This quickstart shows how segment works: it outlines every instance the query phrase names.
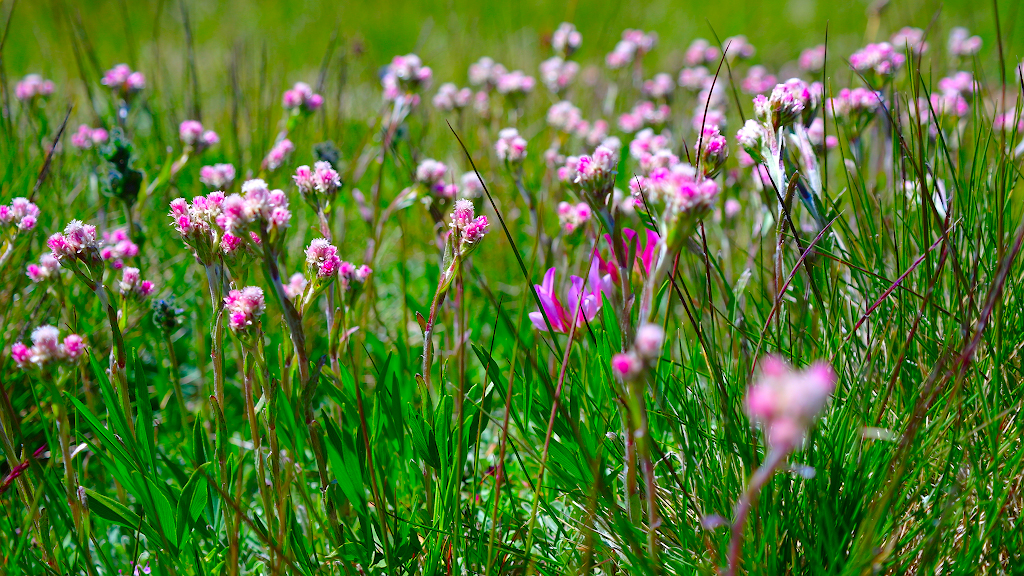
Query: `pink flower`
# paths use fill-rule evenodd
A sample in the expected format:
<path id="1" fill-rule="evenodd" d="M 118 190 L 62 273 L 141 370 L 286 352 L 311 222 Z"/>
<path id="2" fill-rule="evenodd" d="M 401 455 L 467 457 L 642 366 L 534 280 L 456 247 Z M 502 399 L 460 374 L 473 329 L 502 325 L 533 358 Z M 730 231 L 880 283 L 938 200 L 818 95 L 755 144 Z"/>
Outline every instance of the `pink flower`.
<path id="1" fill-rule="evenodd" d="M 145 78 L 143 74 L 139 72 L 134 72 L 125 64 L 118 64 L 106 72 L 101 82 L 123 97 L 127 97 L 145 88 Z"/>
<path id="2" fill-rule="evenodd" d="M 611 361 L 611 368 L 616 377 L 625 381 L 632 381 L 638 377 L 643 369 L 643 363 L 633 352 L 628 353 L 619 353 L 614 355 Z"/>
<path id="3" fill-rule="evenodd" d="M 659 73 L 651 79 L 644 82 L 642 88 L 643 93 L 646 97 L 654 99 L 665 99 L 671 96 L 675 88 L 675 83 L 670 75 L 665 73 Z"/>
<path id="4" fill-rule="evenodd" d="M 386 101 L 396 101 L 401 97 L 410 102 L 418 102 L 418 92 L 429 88 L 432 78 L 432 70 L 428 67 L 423 65 L 419 57 L 415 53 L 402 56 L 395 56 L 387 68 L 381 80 L 384 91 L 384 97 Z"/>
<path id="5" fill-rule="evenodd" d="M 497 91 L 502 94 L 508 96 L 523 96 L 531 92 L 535 85 L 535 79 L 518 70 L 501 75 L 498 79 L 496 86 Z"/>
<path id="6" fill-rule="evenodd" d="M 560 226 L 566 234 L 570 234 L 579 229 L 590 220 L 592 213 L 590 206 L 584 202 L 573 204 L 564 201 L 559 203 L 557 210 Z"/>
<path id="7" fill-rule="evenodd" d="M 15 90 L 15 97 L 20 101 L 30 103 L 34 103 L 35 100 L 45 98 L 51 95 L 55 88 L 54 84 L 51 80 L 46 80 L 41 76 L 37 74 L 29 74 L 17 83 Z"/>
<path id="8" fill-rule="evenodd" d="M 582 43 L 582 37 L 580 33 L 572 23 L 563 22 L 559 26 L 552 34 L 551 43 L 553 50 L 563 57 L 567 57 L 576 51 Z"/>
<path id="9" fill-rule="evenodd" d="M 661 355 L 665 337 L 665 332 L 659 325 L 650 323 L 644 323 L 637 331 L 634 343 L 634 349 L 637 355 L 641 358 L 648 361 L 655 359 Z"/>
<path id="10" fill-rule="evenodd" d="M 578 329 L 595 318 L 602 304 L 602 292 L 611 287 L 611 279 L 609 275 L 601 276 L 599 270 L 599 261 L 595 258 L 592 263 L 587 281 L 575 276 L 570 276 L 570 284 L 564 304 L 557 296 L 555 282 L 555 268 L 550 268 L 545 275 L 542 284 L 534 286 L 541 303 L 543 312 L 535 311 L 529 314 L 530 319 L 536 329 L 542 331 L 548 331 L 545 315 L 555 333 L 569 333 L 574 317 Z"/>
<path id="11" fill-rule="evenodd" d="M 283 286 L 285 295 L 289 300 L 293 300 L 303 293 L 308 283 L 304 275 L 297 272 L 290 277 L 288 284 Z"/>
<path id="12" fill-rule="evenodd" d="M 249 286 L 239 290 L 231 290 L 224 299 L 225 311 L 228 315 L 230 328 L 235 331 L 243 330 L 254 323 L 265 312 L 265 303 L 263 290 L 255 286 Z"/>
<path id="13" fill-rule="evenodd" d="M 798 447 L 802 442 L 810 426 L 824 408 L 829 397 L 834 391 L 837 377 L 831 367 L 823 363 L 817 363 L 802 371 L 796 371 L 780 357 L 769 356 L 762 359 L 759 379 L 749 388 L 745 401 L 746 412 L 750 418 L 764 429 L 767 443 L 770 448 L 788 451 Z"/>
<path id="14" fill-rule="evenodd" d="M 693 41 L 687 49 L 684 56 L 684 60 L 687 66 L 693 67 L 702 65 L 715 64 L 720 57 L 720 52 L 718 48 L 710 45 L 707 40 L 699 38 Z"/>
<path id="15" fill-rule="evenodd" d="M 564 132 L 572 132 L 582 120 L 582 116 L 580 110 L 569 101 L 560 101 L 549 108 L 546 118 L 548 124 L 553 127 Z"/>
<path id="16" fill-rule="evenodd" d="M 338 273 L 339 268 L 341 264 L 341 260 L 337 253 L 337 248 L 329 243 L 325 238 L 317 238 L 312 241 L 306 250 L 306 261 L 309 266 L 311 271 L 315 273 L 318 278 L 328 278 Z"/>
<path id="17" fill-rule="evenodd" d="M 849 63 L 853 69 L 862 72 L 873 72 L 881 76 L 890 76 L 896 73 L 903 65 L 906 59 L 904 55 L 899 52 L 889 43 L 883 42 L 875 44 L 869 44 L 849 57 Z"/>
<path id="18" fill-rule="evenodd" d="M 654 251 L 661 239 L 657 233 L 649 229 L 644 229 L 643 241 L 634 230 L 624 227 L 622 242 L 623 252 L 626 256 L 627 265 L 631 268 L 635 268 L 646 276 L 650 274 L 650 270 L 653 263 Z M 613 282 L 618 283 L 618 267 L 605 260 L 599 254 L 600 270 L 607 273 Z M 611 236 L 606 233 L 605 238 L 609 245 L 614 250 Z M 630 246 L 635 243 L 636 248 L 635 252 L 630 253 Z"/>
<path id="19" fill-rule="evenodd" d="M 43 253 L 39 259 L 39 264 L 30 264 L 27 268 L 27 275 L 35 284 L 49 279 L 55 276 L 60 267 L 59 263 L 51 253 Z"/>
<path id="20" fill-rule="evenodd" d="M 287 110 L 305 112 L 312 112 L 320 108 L 323 103 L 323 99 L 321 95 L 314 93 L 310 85 L 303 82 L 297 82 L 292 89 L 285 91 L 282 97 L 282 105 Z"/>
<path id="21" fill-rule="evenodd" d="M 286 159 L 294 150 L 294 145 L 289 139 L 283 139 L 276 143 L 268 153 L 263 162 L 266 169 L 270 171 L 274 171 L 282 165 Z"/>
<path id="22" fill-rule="evenodd" d="M 499 138 L 495 145 L 495 150 L 499 160 L 513 164 L 521 163 L 526 158 L 526 149 L 527 143 L 525 139 L 521 137 L 515 128 L 505 128 L 499 132 Z"/>
<path id="23" fill-rule="evenodd" d="M 221 190 L 230 186 L 235 177 L 235 169 L 232 164 L 222 163 L 204 166 L 200 170 L 200 181 L 212 190 Z"/>
<path id="24" fill-rule="evenodd" d="M 184 120 L 179 127 L 179 133 L 181 141 L 187 146 L 193 146 L 198 142 L 203 132 L 203 127 L 201 123 L 195 120 Z"/>
<path id="25" fill-rule="evenodd" d="M 909 47 L 910 51 L 916 54 L 923 54 L 927 52 L 928 48 L 928 44 L 924 40 L 924 31 L 918 28 L 908 27 L 904 27 L 894 34 L 890 40 L 895 49 L 902 51 Z"/>
<path id="26" fill-rule="evenodd" d="M 53 362 L 64 363 L 76 361 L 83 353 L 85 349 L 84 341 L 78 334 L 71 334 L 65 337 L 62 344 L 59 338 L 59 332 L 57 328 L 49 325 L 45 325 L 36 328 L 31 334 L 32 347 L 19 342 L 12 345 L 11 350 L 12 357 L 21 369 L 26 370 L 32 368 L 41 368 Z"/>
<path id="27" fill-rule="evenodd" d="M 802 51 L 799 57 L 799 65 L 800 69 L 806 72 L 815 73 L 821 71 L 824 66 L 826 54 L 826 47 L 823 43 Z"/>
<path id="28" fill-rule="evenodd" d="M 540 75 L 542 83 L 552 92 L 556 94 L 561 94 L 573 81 L 581 68 L 578 63 L 571 61 L 567 61 L 558 56 L 554 56 L 540 63 Z"/>
<path id="29" fill-rule="evenodd" d="M 962 27 L 954 27 L 950 32 L 947 47 L 948 52 L 951 56 L 958 57 L 970 56 L 979 52 L 982 46 L 982 39 L 978 36 L 970 36 L 968 30 Z"/>
<path id="30" fill-rule="evenodd" d="M 17 197 L 12 200 L 10 205 L 0 205 L 0 225 L 13 226 L 19 231 L 29 231 L 34 229 L 40 212 L 38 206 L 27 199 L 23 197 Z"/>

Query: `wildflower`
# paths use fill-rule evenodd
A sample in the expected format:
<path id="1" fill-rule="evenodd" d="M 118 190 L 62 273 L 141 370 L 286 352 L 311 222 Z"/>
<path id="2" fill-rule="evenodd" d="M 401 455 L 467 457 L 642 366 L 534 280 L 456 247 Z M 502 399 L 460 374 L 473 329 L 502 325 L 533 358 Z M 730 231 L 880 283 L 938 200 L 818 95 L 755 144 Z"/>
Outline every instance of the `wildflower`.
<path id="1" fill-rule="evenodd" d="M 221 207 L 222 212 L 215 221 L 227 232 L 233 233 L 246 228 L 251 222 L 264 227 L 271 233 L 287 227 L 291 218 L 287 198 L 282 190 L 276 189 L 272 191 L 268 189 L 266 182 L 260 179 L 253 179 L 245 182 L 242 186 L 242 195 L 235 194 L 225 197 Z"/>
<path id="2" fill-rule="evenodd" d="M 592 155 L 586 155 L 579 157 L 576 163 L 576 173 L 572 181 L 586 191 L 600 195 L 610 192 L 610 188 L 614 181 L 619 158 L 618 152 L 604 145 L 599 145 Z"/>
<path id="3" fill-rule="evenodd" d="M 748 94 L 758 94 L 766 92 L 772 89 L 777 82 L 776 77 L 768 72 L 764 66 L 756 65 L 750 68 L 741 83 L 741 87 L 744 92 Z"/>
<path id="4" fill-rule="evenodd" d="M 776 85 L 768 99 L 761 95 L 754 98 L 755 113 L 759 120 L 776 129 L 790 126 L 799 119 L 807 112 L 812 110 L 813 98 L 808 85 L 801 80 L 794 78 L 782 84 Z"/>
<path id="5" fill-rule="evenodd" d="M 120 228 L 112 231 L 103 233 L 103 245 L 100 250 L 100 256 L 105 261 L 109 261 L 114 269 L 118 269 L 122 268 L 124 264 L 123 260 L 127 258 L 132 258 L 138 255 L 139 249 L 137 245 L 131 241 L 127 228 Z"/>
<path id="6" fill-rule="evenodd" d="M 654 260 L 654 252 L 660 241 L 660 236 L 652 230 L 645 229 L 643 239 L 633 230 L 629 228 L 622 229 L 621 248 L 626 257 L 627 266 L 627 273 L 631 274 L 634 271 L 645 276 L 649 276 Z M 619 268 L 599 255 L 600 270 L 606 273 L 614 283 L 619 283 Z M 615 249 L 611 235 L 606 234 L 605 239 L 611 247 Z M 631 252 L 631 246 L 635 246 L 635 250 Z"/>
<path id="7" fill-rule="evenodd" d="M 213 130 L 204 130 L 203 126 L 199 121 L 193 120 L 184 120 L 179 127 L 179 137 L 186 148 L 191 149 L 198 153 L 206 148 L 219 142 L 219 137 Z"/>
<path id="8" fill-rule="evenodd" d="M 36 226 L 40 212 L 38 206 L 27 199 L 23 197 L 17 197 L 12 200 L 10 205 L 0 205 L 0 225 L 7 226 L 12 226 L 18 231 L 30 231 Z"/>
<path id="9" fill-rule="evenodd" d="M 716 47 L 711 45 L 706 39 L 698 38 L 692 42 L 685 52 L 684 61 L 688 67 L 693 67 L 715 63 L 720 58 L 721 54 L 720 50 Z"/>
<path id="10" fill-rule="evenodd" d="M 951 76 L 940 79 L 937 85 L 940 92 L 944 94 L 949 93 L 955 93 L 967 98 L 972 97 L 975 91 L 975 81 L 973 76 L 970 72 L 960 71 Z"/>
<path id="11" fill-rule="evenodd" d="M 638 378 L 643 371 L 644 363 L 634 352 L 620 353 L 614 355 L 611 361 L 611 368 L 616 377 L 624 381 L 632 381 Z"/>
<path id="12" fill-rule="evenodd" d="M 645 323 L 639 327 L 636 334 L 633 347 L 637 355 L 643 360 L 650 361 L 660 357 L 665 337 L 665 333 L 661 326 L 651 323 Z"/>
<path id="13" fill-rule="evenodd" d="M 128 65 L 124 64 L 118 64 L 106 72 L 100 84 L 107 86 L 123 99 L 135 94 L 145 88 L 145 76 L 140 72 L 132 71 Z"/>
<path id="14" fill-rule="evenodd" d="M 495 145 L 495 150 L 498 157 L 501 161 L 511 164 L 520 164 L 525 158 L 527 153 L 526 148 L 527 143 L 525 139 L 521 137 L 515 128 L 504 128 L 499 133 L 499 138 Z"/>
<path id="15" fill-rule="evenodd" d="M 332 201 L 341 185 L 340 175 L 327 161 L 317 161 L 312 170 L 307 164 L 297 168 L 293 180 L 298 188 L 301 195 L 315 208 L 319 208 L 322 199 Z"/>
<path id="16" fill-rule="evenodd" d="M 749 42 L 745 36 L 741 35 L 726 38 L 722 45 L 725 46 L 726 54 L 730 61 L 737 60 L 747 60 L 754 56 L 756 51 L 753 45 Z"/>
<path id="17" fill-rule="evenodd" d="M 125 267 L 119 285 L 120 293 L 126 298 L 142 298 L 147 297 L 152 294 L 154 287 L 153 282 L 141 280 L 139 268 Z"/>
<path id="18" fill-rule="evenodd" d="M 329 243 L 325 238 L 317 238 L 312 241 L 306 250 L 306 260 L 307 264 L 316 277 L 321 279 L 333 276 L 337 273 L 341 264 L 341 260 L 337 253 L 337 248 Z"/>
<path id="19" fill-rule="evenodd" d="M 675 88 L 675 84 L 671 76 L 665 73 L 660 73 L 655 75 L 652 79 L 645 81 L 642 86 L 643 93 L 646 97 L 654 99 L 668 99 L 672 94 Z"/>
<path id="20" fill-rule="evenodd" d="M 950 32 L 947 45 L 947 50 L 951 56 L 958 57 L 971 56 L 978 53 L 982 46 L 982 39 L 978 36 L 970 36 L 968 30 L 962 27 L 954 27 Z"/>
<path id="21" fill-rule="evenodd" d="M 26 273 L 32 282 L 39 283 L 55 277 L 58 272 L 60 265 L 56 258 L 50 253 L 43 253 L 39 259 L 39 264 L 30 264 L 27 268 Z"/>
<path id="22" fill-rule="evenodd" d="M 838 145 L 838 139 L 833 135 L 825 136 L 825 127 L 824 122 L 820 117 L 813 120 L 807 130 L 807 135 L 810 142 L 817 150 L 830 150 L 834 148 Z"/>
<path id="23" fill-rule="evenodd" d="M 263 290 L 255 286 L 249 286 L 239 290 L 231 290 L 228 296 L 224 298 L 225 313 L 227 314 L 230 328 L 237 332 L 253 325 L 265 311 L 265 303 Z"/>
<path id="24" fill-rule="evenodd" d="M 657 43 L 657 34 L 653 32 L 645 33 L 639 30 L 627 29 L 622 34 L 622 38 L 616 45 L 612 52 L 606 56 L 606 65 L 612 69 L 620 69 L 628 66 L 651 51 Z"/>
<path id="25" fill-rule="evenodd" d="M 439 110 L 449 112 L 453 110 L 460 111 L 470 104 L 473 97 L 473 93 L 471 89 L 467 88 L 458 89 L 454 83 L 445 83 L 440 86 L 432 101 L 434 106 Z"/>
<path id="26" fill-rule="evenodd" d="M 286 159 L 294 150 L 294 144 L 286 138 L 276 143 L 268 153 L 263 162 L 264 167 L 269 171 L 273 171 L 280 167 Z"/>
<path id="27" fill-rule="evenodd" d="M 763 162 L 766 156 L 766 148 L 767 134 L 763 125 L 759 122 L 752 119 L 748 119 L 742 128 L 737 131 L 736 138 L 738 144 L 757 162 Z"/>
<path id="28" fill-rule="evenodd" d="M 367 280 L 372 271 L 368 266 L 364 265 L 357 267 L 348 262 L 342 262 L 339 272 L 339 277 L 341 281 L 342 287 L 346 292 L 358 290 Z"/>
<path id="29" fill-rule="evenodd" d="M 599 119 L 595 121 L 591 124 L 585 121 L 582 121 L 576 125 L 575 134 L 585 141 L 588 146 L 596 146 L 608 137 L 608 131 L 609 127 L 607 121 Z"/>
<path id="30" fill-rule="evenodd" d="M 395 56 L 387 67 L 381 80 L 384 91 L 384 97 L 386 101 L 395 101 L 402 98 L 413 103 L 418 103 L 418 92 L 429 88 L 432 77 L 432 69 L 422 65 L 420 58 L 414 54 L 409 54 L 404 56 Z"/>
<path id="31" fill-rule="evenodd" d="M 171 215 L 174 227 L 188 246 L 192 248 L 198 260 L 205 265 L 212 263 L 216 254 L 228 247 L 228 234 L 221 234 L 222 225 L 217 222 L 227 222 L 222 219 L 225 196 L 223 192 L 215 191 L 206 196 L 196 196 L 190 205 L 184 198 L 178 198 L 170 202 Z"/>
<path id="32" fill-rule="evenodd" d="M 802 51 L 799 57 L 799 66 L 802 71 L 810 73 L 816 73 L 821 71 L 824 67 L 826 52 L 826 47 L 823 43 Z"/>
<path id="33" fill-rule="evenodd" d="M 463 174 L 460 179 L 462 194 L 463 198 L 477 198 L 481 196 L 483 192 L 483 186 L 478 175 L 474 171 L 470 171 Z"/>
<path id="34" fill-rule="evenodd" d="M 727 221 L 731 221 L 740 213 L 742 206 L 738 199 L 730 198 L 725 201 L 724 208 L 724 216 Z"/>
<path id="35" fill-rule="evenodd" d="M 592 211 L 589 205 L 584 202 L 573 204 L 564 201 L 559 203 L 557 210 L 560 226 L 566 234 L 570 234 L 581 228 L 585 223 L 589 221 L 592 215 Z"/>
<path id="36" fill-rule="evenodd" d="M 699 91 L 708 87 L 709 83 L 713 78 L 707 68 L 703 66 L 697 66 L 695 67 L 685 68 L 680 71 L 677 81 L 678 87 L 693 91 Z"/>
<path id="37" fill-rule="evenodd" d="M 310 113 L 322 107 L 324 101 L 322 95 L 314 93 L 310 85 L 303 82 L 297 82 L 292 89 L 286 90 L 282 96 L 282 104 L 284 108 L 294 114 L 303 113 Z"/>
<path id="38" fill-rule="evenodd" d="M 904 27 L 895 33 L 890 39 L 891 44 L 898 50 L 904 50 L 908 47 L 913 54 L 920 55 L 926 53 L 929 47 L 928 43 L 924 41 L 924 31 L 918 28 L 908 27 Z"/>
<path id="39" fill-rule="evenodd" d="M 283 286 L 285 295 L 290 300 L 294 300 L 304 292 L 308 282 L 303 274 L 297 272 L 290 277 L 288 283 Z"/>
<path id="40" fill-rule="evenodd" d="M 561 94 L 573 81 L 578 73 L 580 68 L 578 63 L 571 61 L 567 61 L 558 56 L 554 56 L 540 63 L 540 75 L 542 83 L 552 92 L 556 94 Z"/>
<path id="41" fill-rule="evenodd" d="M 568 58 L 578 49 L 582 42 L 582 38 L 581 34 L 572 23 L 563 22 L 559 26 L 553 33 L 551 41 L 552 47 L 556 53 L 564 58 Z"/>
<path id="42" fill-rule="evenodd" d="M 875 44 L 869 44 L 850 56 L 849 61 L 852 68 L 859 72 L 866 73 L 871 72 L 884 77 L 892 76 L 902 67 L 906 59 L 904 55 L 895 50 L 891 44 L 883 42 Z"/>
<path id="43" fill-rule="evenodd" d="M 579 109 L 570 102 L 563 100 L 551 106 L 548 110 L 546 117 L 547 123 L 554 128 L 568 133 L 574 131 L 576 127 L 582 120 L 582 115 Z"/>
<path id="44" fill-rule="evenodd" d="M 15 96 L 18 101 L 34 104 L 37 100 L 49 97 L 53 92 L 55 88 L 54 83 L 49 80 L 45 80 L 40 74 L 29 74 L 16 84 L 15 91 Z"/>
<path id="45" fill-rule="evenodd" d="M 476 62 L 470 65 L 468 73 L 470 84 L 474 86 L 483 86 L 485 91 L 493 90 L 496 86 L 499 78 L 507 73 L 506 68 L 489 57 L 482 57 Z"/>
<path id="46" fill-rule="evenodd" d="M 200 169 L 200 181 L 205 185 L 212 190 L 221 190 L 225 189 L 231 185 L 235 178 L 235 169 L 232 164 L 222 163 L 212 165 L 204 166 Z"/>
<path id="47" fill-rule="evenodd" d="M 611 278 L 607 275 L 601 276 L 597 258 L 592 263 L 587 280 L 574 276 L 570 276 L 570 285 L 564 302 L 556 295 L 555 278 L 555 268 L 550 268 L 546 273 L 541 285 L 534 286 L 543 311 L 536 311 L 529 313 L 529 318 L 537 330 L 544 332 L 548 330 L 545 316 L 550 323 L 552 330 L 556 333 L 568 334 L 574 322 L 578 328 L 586 322 L 591 322 L 596 316 L 602 305 L 602 292 L 611 288 Z"/>
<path id="48" fill-rule="evenodd" d="M 80 149 L 88 149 L 107 142 L 109 136 L 107 131 L 102 128 L 91 128 L 87 125 L 82 124 L 78 128 L 76 133 L 71 136 L 71 143 L 73 147 Z"/>
<path id="49" fill-rule="evenodd" d="M 728 147 L 726 138 L 720 133 L 719 126 L 706 126 L 695 146 L 701 170 L 705 178 L 713 178 L 718 173 L 728 156 Z"/>
<path id="50" fill-rule="evenodd" d="M 61 343 L 59 336 L 59 331 L 55 326 L 45 325 L 36 328 L 31 334 L 32 347 L 19 342 L 11 345 L 11 356 L 18 366 L 24 370 L 35 368 L 42 368 L 55 363 L 72 363 L 78 360 L 84 352 L 86 347 L 83 338 L 76 334 L 68 334 Z"/>
<path id="51" fill-rule="evenodd" d="M 619 128 L 626 132 L 635 132 L 645 127 L 656 127 L 664 125 L 667 121 L 671 112 L 669 107 L 665 104 L 656 105 L 654 102 L 644 100 L 637 103 L 630 112 L 620 115 L 618 122 Z"/>
<path id="52" fill-rule="evenodd" d="M 719 192 L 719 186 L 714 180 L 707 178 L 699 179 L 695 169 L 687 163 L 680 163 L 668 168 L 657 168 L 648 176 L 635 179 L 630 182 L 637 208 L 657 211 L 659 234 L 673 250 L 678 249 L 697 221 L 711 209 Z"/>
<path id="53" fill-rule="evenodd" d="M 831 367 L 824 363 L 817 363 L 802 371 L 796 371 L 780 357 L 769 356 L 761 360 L 759 377 L 749 389 L 744 402 L 747 415 L 763 429 L 769 448 L 786 452 L 799 447 L 811 425 L 825 406 L 829 397 L 834 391 L 837 378 Z"/>
<path id="54" fill-rule="evenodd" d="M 535 86 L 535 79 L 518 70 L 516 70 L 499 76 L 496 86 L 496 90 L 502 94 L 511 97 L 521 97 L 531 92 Z"/>
<path id="55" fill-rule="evenodd" d="M 451 217 L 450 227 L 452 231 L 449 236 L 454 245 L 458 255 L 462 258 L 466 257 L 476 249 L 489 228 L 489 223 L 486 215 L 474 216 L 475 209 L 471 201 L 463 199 L 456 201 Z"/>
<path id="56" fill-rule="evenodd" d="M 89 268 L 96 267 L 102 260 L 99 252 L 100 246 L 95 227 L 91 225 L 87 225 L 78 220 L 72 220 L 65 228 L 63 233 L 54 233 L 47 241 L 48 246 L 51 250 L 53 257 L 61 263 L 80 261 Z"/>

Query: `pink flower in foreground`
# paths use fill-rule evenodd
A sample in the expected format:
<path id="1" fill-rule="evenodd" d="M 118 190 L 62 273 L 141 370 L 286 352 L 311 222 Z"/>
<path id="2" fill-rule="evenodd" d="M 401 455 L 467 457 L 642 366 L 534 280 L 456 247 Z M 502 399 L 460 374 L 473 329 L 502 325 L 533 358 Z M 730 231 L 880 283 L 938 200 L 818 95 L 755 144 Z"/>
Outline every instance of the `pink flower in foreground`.
<path id="1" fill-rule="evenodd" d="M 341 260 L 337 253 L 337 248 L 329 243 L 325 238 L 317 238 L 312 241 L 306 250 L 306 261 L 311 271 L 315 273 L 318 278 L 329 278 L 337 274 L 341 264 Z"/>
<path id="2" fill-rule="evenodd" d="M 794 370 L 786 361 L 777 356 L 767 356 L 761 360 L 759 377 L 748 390 L 744 403 L 747 415 L 764 429 L 767 444 L 772 449 L 787 451 L 797 448 L 803 441 L 809 428 L 824 408 L 836 385 L 837 375 L 830 366 L 822 362 L 816 363 L 801 371 Z"/>
<path id="3" fill-rule="evenodd" d="M 235 331 L 243 330 L 254 324 L 265 311 L 265 303 L 263 290 L 255 286 L 249 286 L 239 290 L 231 290 L 228 296 L 224 298 L 225 312 L 228 316 L 230 328 Z"/>

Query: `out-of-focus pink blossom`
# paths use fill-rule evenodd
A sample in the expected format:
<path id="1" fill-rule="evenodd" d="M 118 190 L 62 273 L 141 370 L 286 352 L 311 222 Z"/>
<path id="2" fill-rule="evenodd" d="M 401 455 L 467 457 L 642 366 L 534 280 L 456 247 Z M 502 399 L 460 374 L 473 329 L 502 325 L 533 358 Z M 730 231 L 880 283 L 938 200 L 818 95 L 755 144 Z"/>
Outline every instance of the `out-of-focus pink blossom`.
<path id="1" fill-rule="evenodd" d="M 824 408 L 836 385 L 837 377 L 831 367 L 824 363 L 817 363 L 801 371 L 796 371 L 780 357 L 769 356 L 761 360 L 759 377 L 749 389 L 744 402 L 747 415 L 764 430 L 767 444 L 773 450 L 789 451 L 799 447 L 811 425 Z"/>

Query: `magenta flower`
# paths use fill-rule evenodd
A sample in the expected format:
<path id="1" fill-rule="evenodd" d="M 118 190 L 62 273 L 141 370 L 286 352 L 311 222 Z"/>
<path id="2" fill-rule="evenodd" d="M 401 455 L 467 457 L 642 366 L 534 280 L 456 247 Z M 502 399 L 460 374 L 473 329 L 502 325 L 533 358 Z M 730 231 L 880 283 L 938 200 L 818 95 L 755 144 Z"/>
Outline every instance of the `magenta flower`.
<path id="1" fill-rule="evenodd" d="M 39 264 L 30 264 L 27 268 L 26 273 L 32 282 L 37 283 L 50 279 L 56 276 L 60 267 L 59 263 L 51 253 L 43 253 L 39 259 Z"/>
<path id="2" fill-rule="evenodd" d="M 119 269 L 125 265 L 123 259 L 132 258 L 138 255 L 139 249 L 137 245 L 130 240 L 127 228 L 119 228 L 112 231 L 103 233 L 103 245 L 100 250 L 100 255 L 103 260 L 110 262 L 112 268 Z"/>
<path id="3" fill-rule="evenodd" d="M 595 258 L 592 262 L 587 280 L 574 276 L 570 276 L 570 285 L 565 296 L 564 302 L 559 298 L 555 284 L 555 268 L 550 268 L 545 275 L 541 285 L 534 285 L 544 311 L 534 311 L 529 314 L 530 319 L 536 329 L 542 331 L 548 331 L 545 315 L 555 333 L 569 333 L 573 323 L 574 315 L 577 328 L 594 319 L 602 306 L 602 292 L 611 288 L 611 279 L 609 275 L 600 276 L 599 261 Z"/>
<path id="4" fill-rule="evenodd" d="M 154 287 L 152 282 L 142 280 L 140 276 L 140 269 L 132 267 L 124 267 L 122 274 L 122 278 L 119 283 L 120 293 L 126 298 L 142 299 L 152 294 Z"/>
<path id="5" fill-rule="evenodd" d="M 644 365 L 643 361 L 632 352 L 626 353 L 618 353 L 614 355 L 611 361 L 611 367 L 614 375 L 618 378 L 625 381 L 631 381 L 636 379 L 642 372 Z"/>
<path id="6" fill-rule="evenodd" d="M 228 316 L 230 328 L 236 332 L 245 329 L 254 324 L 265 311 L 265 303 L 263 290 L 255 286 L 249 286 L 239 290 L 231 290 L 228 296 L 224 298 L 225 312 Z"/>
<path id="7" fill-rule="evenodd" d="M 145 76 L 140 72 L 132 71 L 128 65 L 124 64 L 118 64 L 106 72 L 100 84 L 107 86 L 123 98 L 136 93 L 145 88 Z"/>
<path id="8" fill-rule="evenodd" d="M 285 91 L 282 97 L 282 104 L 285 109 L 296 113 L 301 112 L 312 112 L 322 107 L 323 101 L 323 97 L 319 94 L 314 93 L 310 85 L 303 82 L 297 82 L 292 89 Z"/>
<path id="9" fill-rule="evenodd" d="M 27 199 L 23 197 L 17 197 L 12 200 L 10 205 L 0 205 L 0 225 L 7 226 L 13 226 L 18 231 L 31 231 L 35 226 L 40 212 L 38 206 Z"/>
<path id="10" fill-rule="evenodd" d="M 78 127 L 77 132 L 71 136 L 71 143 L 73 147 L 80 149 L 88 149 L 104 143 L 108 140 L 108 132 L 102 128 L 92 128 L 83 124 Z"/>
<path id="11" fill-rule="evenodd" d="M 329 278 L 338 273 L 340 266 L 342 262 L 337 253 L 337 248 L 329 243 L 325 238 L 317 238 L 312 241 L 306 250 L 306 261 L 311 271 L 315 274 L 317 278 Z"/>
<path id="12" fill-rule="evenodd" d="M 566 234 L 570 234 L 579 229 L 589 221 L 592 215 L 592 211 L 589 205 L 584 202 L 573 204 L 564 201 L 559 203 L 557 210 L 560 226 Z"/>
<path id="13" fill-rule="evenodd" d="M 423 65 L 421 60 L 415 53 L 402 56 L 395 56 L 387 68 L 381 80 L 384 91 L 384 99 L 389 102 L 398 100 L 401 96 L 409 103 L 414 105 L 419 102 L 418 92 L 429 88 L 432 77 L 432 69 Z"/>
<path id="14" fill-rule="evenodd" d="M 29 347 L 20 342 L 13 344 L 11 348 L 11 356 L 21 369 L 41 368 L 53 363 L 71 363 L 80 358 L 85 349 L 84 341 L 78 334 L 68 334 L 62 343 L 59 338 L 59 331 L 55 326 L 46 325 L 36 328 L 31 335 L 32 346 Z"/>
<path id="15" fill-rule="evenodd" d="M 270 171 L 274 171 L 282 165 L 290 154 L 294 151 L 294 144 L 286 138 L 276 143 L 268 153 L 263 162 L 264 168 Z"/>

